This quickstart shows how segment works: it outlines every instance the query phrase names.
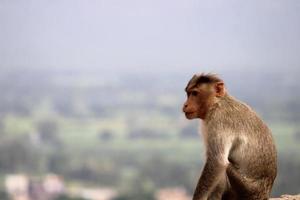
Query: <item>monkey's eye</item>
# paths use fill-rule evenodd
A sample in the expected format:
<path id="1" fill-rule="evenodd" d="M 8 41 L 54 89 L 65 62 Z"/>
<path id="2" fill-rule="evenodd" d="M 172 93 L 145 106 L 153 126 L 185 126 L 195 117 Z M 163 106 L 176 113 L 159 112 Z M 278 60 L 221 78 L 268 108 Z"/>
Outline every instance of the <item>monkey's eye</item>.
<path id="1" fill-rule="evenodd" d="M 191 94 L 193 96 L 197 96 L 198 94 L 198 92 L 196 91 L 192 91 Z"/>

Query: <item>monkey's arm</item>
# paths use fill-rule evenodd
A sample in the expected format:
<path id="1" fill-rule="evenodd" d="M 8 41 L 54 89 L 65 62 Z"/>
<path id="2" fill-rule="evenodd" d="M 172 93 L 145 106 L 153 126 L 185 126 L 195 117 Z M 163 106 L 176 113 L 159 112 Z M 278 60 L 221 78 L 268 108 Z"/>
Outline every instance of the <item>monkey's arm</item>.
<path id="1" fill-rule="evenodd" d="M 224 167 L 220 165 L 214 165 L 213 162 L 206 162 L 206 163 L 202 172 L 202 174 L 197 184 L 196 189 L 193 196 L 193 200 L 206 200 L 210 194 L 213 189 L 215 188 L 218 183 L 220 179 L 221 175 L 225 173 L 225 167 Z"/>
<path id="2" fill-rule="evenodd" d="M 216 138 L 210 137 L 212 138 L 207 141 L 207 157 L 205 165 L 197 185 L 193 196 L 193 200 L 206 200 L 212 191 L 214 189 L 221 179 L 221 177 L 225 174 L 226 168 L 227 163 L 226 162 L 227 159 L 226 154 L 225 141 L 222 141 L 222 138 Z"/>

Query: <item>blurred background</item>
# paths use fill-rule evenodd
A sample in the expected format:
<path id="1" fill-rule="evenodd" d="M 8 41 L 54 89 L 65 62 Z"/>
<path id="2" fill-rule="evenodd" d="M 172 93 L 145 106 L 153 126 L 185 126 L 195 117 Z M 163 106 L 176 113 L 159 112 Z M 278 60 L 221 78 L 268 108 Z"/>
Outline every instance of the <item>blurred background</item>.
<path id="1" fill-rule="evenodd" d="M 190 199 L 203 165 L 203 144 L 198 133 L 198 120 L 189 121 L 184 118 L 181 108 L 185 98 L 184 88 L 193 74 L 203 72 L 215 72 L 223 78 L 231 94 L 252 106 L 272 129 L 278 150 L 279 171 L 271 196 L 300 193 L 300 87 L 299 83 L 300 67 L 300 1 L 296 0 L 184 0 L 0 0 L 0 199 L 27 200 L 184 200 Z"/>

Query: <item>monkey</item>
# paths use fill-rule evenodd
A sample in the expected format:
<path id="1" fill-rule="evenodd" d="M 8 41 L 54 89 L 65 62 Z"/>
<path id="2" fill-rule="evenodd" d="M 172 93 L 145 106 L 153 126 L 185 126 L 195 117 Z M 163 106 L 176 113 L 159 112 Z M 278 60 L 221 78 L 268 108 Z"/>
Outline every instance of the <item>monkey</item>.
<path id="1" fill-rule="evenodd" d="M 223 80 L 214 74 L 203 74 L 194 75 L 188 83 L 185 89 L 187 97 L 182 110 L 188 120 L 199 118 L 202 123 L 201 131 L 204 141 L 206 152 L 206 161 L 194 192 L 193 200 L 268 200 L 272 187 L 277 174 L 277 153 L 273 138 L 270 130 L 262 120 L 250 106 L 238 100 L 229 94 Z"/>

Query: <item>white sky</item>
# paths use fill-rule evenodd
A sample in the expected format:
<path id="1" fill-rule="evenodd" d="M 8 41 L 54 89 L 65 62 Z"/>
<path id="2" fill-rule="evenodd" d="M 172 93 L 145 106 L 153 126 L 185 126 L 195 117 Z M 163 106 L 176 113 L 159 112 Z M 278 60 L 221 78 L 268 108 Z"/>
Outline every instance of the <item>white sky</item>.
<path id="1" fill-rule="evenodd" d="M 152 68 L 156 69 L 169 68 L 179 69 L 205 66 L 209 68 L 223 67 L 239 68 L 237 67 L 256 68 L 265 67 L 300 68 L 300 0 L 152 0 L 0 0 L 0 67 L 20 66 L 43 67 L 84 67 L 111 70 L 146 68 Z"/>

